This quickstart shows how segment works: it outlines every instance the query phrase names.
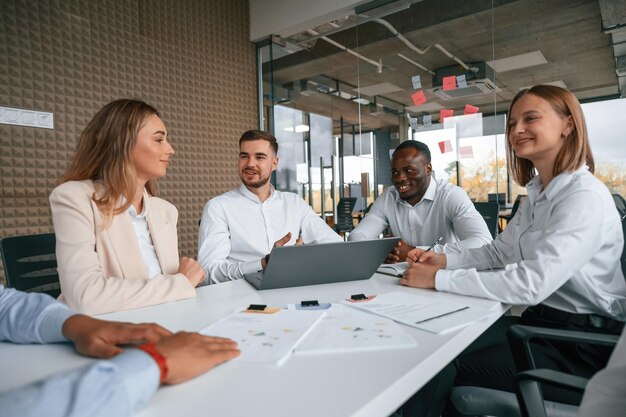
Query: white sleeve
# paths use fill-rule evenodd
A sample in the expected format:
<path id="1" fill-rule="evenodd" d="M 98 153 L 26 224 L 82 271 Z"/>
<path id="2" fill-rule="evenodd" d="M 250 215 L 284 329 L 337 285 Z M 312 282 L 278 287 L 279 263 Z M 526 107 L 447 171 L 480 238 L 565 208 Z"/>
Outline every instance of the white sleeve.
<path id="1" fill-rule="evenodd" d="M 503 248 L 510 248 L 507 241 L 513 233 L 505 234 L 504 239 L 498 239 L 488 246 L 470 250 L 460 255 L 448 255 L 448 270 L 439 270 L 436 275 L 436 286 L 438 290 L 491 299 L 515 305 L 535 305 L 543 301 L 557 290 L 594 256 L 601 241 L 601 216 L 593 216 L 588 213 L 602 213 L 602 199 L 590 197 L 588 192 L 575 192 L 554 207 L 547 229 L 532 233 L 542 233 L 542 237 L 529 253 L 524 253 L 524 260 L 515 264 L 509 264 L 501 261 L 511 257 L 503 253 Z M 477 269 L 486 269 L 492 267 L 501 267 L 507 265 L 506 270 L 477 272 Z M 475 268 L 450 270 L 458 267 L 468 266 L 473 262 Z"/>
<path id="2" fill-rule="evenodd" d="M 13 289 L 4 289 L 0 284 L 0 341 L 6 340 L 15 343 L 49 343 L 67 341 L 62 332 L 62 326 L 66 319 L 75 314 L 65 304 L 58 302 L 46 294 L 28 293 L 20 292 Z"/>
<path id="3" fill-rule="evenodd" d="M 261 270 L 261 259 L 248 262 L 239 262 L 228 260 L 231 250 L 231 243 L 229 226 L 224 209 L 216 200 L 211 200 L 205 205 L 202 216 L 199 233 L 198 250 L 198 261 L 204 270 L 210 283 L 216 283 L 239 279 L 243 278 L 243 274 Z"/>
<path id="4" fill-rule="evenodd" d="M 387 217 L 384 211 L 385 202 L 384 201 L 384 195 L 382 195 L 377 199 L 375 200 L 369 211 L 353 231 L 349 233 L 348 240 L 351 241 L 367 240 L 376 239 L 389 225 Z"/>
<path id="5" fill-rule="evenodd" d="M 338 234 L 327 225 L 325 221 L 320 218 L 306 202 L 299 197 L 297 197 L 299 208 L 301 215 L 301 220 L 300 227 L 303 240 L 305 244 L 318 243 L 339 242 L 343 240 Z"/>
<path id="6" fill-rule="evenodd" d="M 444 245 L 443 248 L 444 253 L 472 248 L 477 248 L 490 243 L 492 241 L 492 237 L 483 218 L 478 212 L 466 193 L 458 187 L 454 187 L 447 196 L 445 204 L 445 209 L 451 221 L 454 232 L 459 239 L 459 242 Z"/>
<path id="7" fill-rule="evenodd" d="M 505 230 L 489 243 L 476 248 L 469 248 L 453 250 L 454 244 L 449 245 L 446 250 L 447 266 L 447 270 L 473 268 L 479 271 L 493 269 L 504 268 L 507 264 L 517 263 L 515 252 L 516 240 L 520 239 L 515 233 L 518 227 L 518 222 L 521 216 L 516 216 L 509 224 Z"/>
<path id="8" fill-rule="evenodd" d="M 0 393 L 0 409 L 3 417 L 37 417 L 41 416 L 56 417 L 77 417 L 81 416 L 104 417 L 114 416 L 119 417 L 129 416 L 145 406 L 159 386 L 159 368 L 151 357 L 142 352 L 132 348 L 110 360 L 102 360 L 80 368 L 56 374 L 42 381 Z"/>

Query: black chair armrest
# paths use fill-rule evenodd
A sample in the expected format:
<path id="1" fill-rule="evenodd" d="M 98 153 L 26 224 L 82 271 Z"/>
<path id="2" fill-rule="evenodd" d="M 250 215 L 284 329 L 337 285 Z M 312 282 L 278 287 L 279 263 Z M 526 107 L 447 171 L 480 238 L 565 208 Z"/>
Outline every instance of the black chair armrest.
<path id="1" fill-rule="evenodd" d="M 577 343 L 588 343 L 598 345 L 611 346 L 615 346 L 619 338 L 619 335 L 614 335 L 577 331 L 555 329 L 538 327 L 521 325 L 515 325 L 510 327 L 507 334 L 514 358 L 518 370 L 536 369 L 537 367 L 532 354 L 531 343 L 532 339 L 539 339 Z"/>
<path id="2" fill-rule="evenodd" d="M 568 389 L 577 393 L 582 393 L 587 385 L 588 379 L 548 369 L 535 369 L 518 373 L 515 380 L 516 395 L 519 403 L 522 416 L 526 417 L 530 416 L 535 417 L 547 417 L 542 394 L 540 384 L 548 384 L 556 387 Z"/>

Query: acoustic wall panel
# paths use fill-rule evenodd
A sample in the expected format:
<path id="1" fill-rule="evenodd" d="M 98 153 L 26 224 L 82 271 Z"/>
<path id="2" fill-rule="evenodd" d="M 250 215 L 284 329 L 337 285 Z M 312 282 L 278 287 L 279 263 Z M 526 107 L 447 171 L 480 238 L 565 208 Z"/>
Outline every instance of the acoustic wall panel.
<path id="1" fill-rule="evenodd" d="M 0 27 L 0 105 L 54 113 L 54 130 L 0 124 L 0 237 L 51 232 L 52 226 L 47 198 L 62 174 L 73 152 L 80 133 L 95 112 L 109 101 L 123 97 L 140 98 L 154 105 L 162 114 L 176 152 L 166 177 L 159 181 L 159 195 L 176 205 L 179 211 L 178 229 L 181 255 L 196 256 L 198 223 L 205 201 L 236 186 L 237 140 L 243 131 L 257 126 L 256 74 L 255 47 L 249 40 L 248 2 L 244 0 L 55 0 L 28 2 L 1 0 Z"/>

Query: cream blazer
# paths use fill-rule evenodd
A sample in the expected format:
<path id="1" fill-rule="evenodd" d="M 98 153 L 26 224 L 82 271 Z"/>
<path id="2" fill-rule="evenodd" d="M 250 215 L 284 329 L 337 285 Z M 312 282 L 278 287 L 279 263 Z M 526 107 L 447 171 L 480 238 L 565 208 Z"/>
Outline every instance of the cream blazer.
<path id="1" fill-rule="evenodd" d="M 62 294 L 58 300 L 66 302 L 73 310 L 90 314 L 99 314 L 141 307 L 188 298 L 195 297 L 195 289 L 183 274 L 177 273 L 179 262 L 176 223 L 179 212 L 173 205 L 157 197 L 144 198 L 150 234 L 163 274 L 149 279 L 130 217 L 125 212 L 115 216 L 105 228 L 105 220 L 92 198 L 94 192 L 102 192 L 102 186 L 90 180 L 66 182 L 54 189 L 49 198 L 56 239 L 56 251 L 59 277 Z"/>

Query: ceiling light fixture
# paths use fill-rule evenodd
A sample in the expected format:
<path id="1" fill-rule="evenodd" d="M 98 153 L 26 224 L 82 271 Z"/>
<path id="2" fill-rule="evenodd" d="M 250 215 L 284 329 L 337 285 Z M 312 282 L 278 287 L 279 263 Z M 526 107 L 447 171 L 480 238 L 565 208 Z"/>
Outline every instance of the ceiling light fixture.
<path id="1" fill-rule="evenodd" d="M 530 52 L 505 58 L 498 59 L 486 63 L 492 67 L 495 71 L 499 73 L 531 67 L 548 63 L 548 62 L 540 50 Z"/>
<path id="2" fill-rule="evenodd" d="M 299 133 L 308 132 L 310 129 L 311 128 L 307 125 L 303 125 L 297 125 L 293 127 L 287 127 L 283 129 L 286 131 Z"/>
<path id="3" fill-rule="evenodd" d="M 548 85 L 560 87 L 566 89 L 567 89 L 567 87 L 563 80 L 558 80 L 556 81 L 546 82 L 542 82 L 535 84 L 537 85 L 541 84 L 542 85 Z M 533 85 L 529 86 L 520 87 L 518 90 L 530 89 L 532 86 Z"/>

